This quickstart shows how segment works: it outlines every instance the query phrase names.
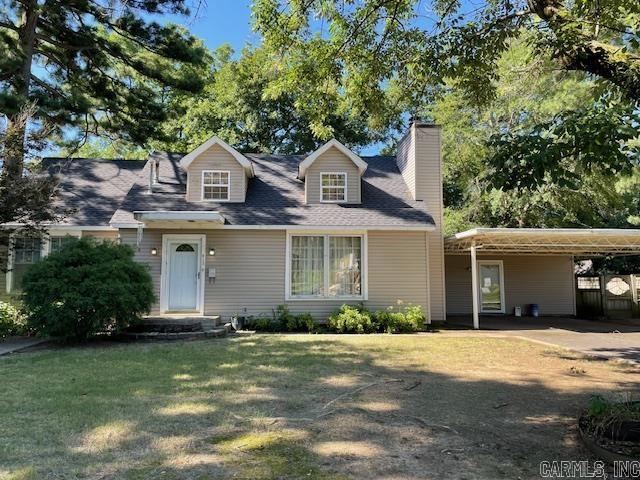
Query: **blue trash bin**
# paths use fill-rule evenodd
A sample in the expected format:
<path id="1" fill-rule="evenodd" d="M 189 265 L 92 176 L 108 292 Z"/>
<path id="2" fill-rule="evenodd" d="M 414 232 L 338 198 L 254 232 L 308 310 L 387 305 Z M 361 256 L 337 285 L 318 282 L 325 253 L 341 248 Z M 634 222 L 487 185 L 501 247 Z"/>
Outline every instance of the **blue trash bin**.
<path id="1" fill-rule="evenodd" d="M 530 304 L 530 313 L 532 317 L 539 317 L 540 312 L 538 304 Z"/>

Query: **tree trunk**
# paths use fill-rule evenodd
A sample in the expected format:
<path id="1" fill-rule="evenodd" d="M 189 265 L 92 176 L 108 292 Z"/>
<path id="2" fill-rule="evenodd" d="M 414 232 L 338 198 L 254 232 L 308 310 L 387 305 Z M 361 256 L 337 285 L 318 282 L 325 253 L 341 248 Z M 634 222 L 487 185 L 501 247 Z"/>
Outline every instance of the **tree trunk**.
<path id="1" fill-rule="evenodd" d="M 40 13 L 37 0 L 28 0 L 23 3 L 23 11 L 19 34 L 20 51 L 19 53 L 22 63 L 12 82 L 16 94 L 19 98 L 20 109 L 8 118 L 8 122 L 4 148 L 4 163 L 5 173 L 12 178 L 20 177 L 23 171 L 28 120 L 26 113 L 28 110 L 30 84 L 37 25 Z"/>
<path id="2" fill-rule="evenodd" d="M 528 0 L 529 8 L 542 19 L 546 22 L 555 35 L 555 47 L 560 55 L 559 59 L 565 69 L 580 71 L 601 77 L 620 87 L 631 100 L 640 101 L 640 62 L 634 57 L 614 46 L 598 42 L 592 37 L 584 33 L 579 26 L 572 25 L 576 20 L 561 0 Z"/>

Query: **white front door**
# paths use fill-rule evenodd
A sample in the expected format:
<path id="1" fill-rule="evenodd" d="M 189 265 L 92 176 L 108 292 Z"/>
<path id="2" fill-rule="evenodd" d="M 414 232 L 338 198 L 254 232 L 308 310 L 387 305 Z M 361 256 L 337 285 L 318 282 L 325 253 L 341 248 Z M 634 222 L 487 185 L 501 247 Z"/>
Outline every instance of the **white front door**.
<path id="1" fill-rule="evenodd" d="M 168 242 L 168 247 L 169 257 L 168 261 L 167 302 L 167 310 L 172 311 L 194 311 L 199 310 L 200 260 L 200 242 L 173 240 Z"/>

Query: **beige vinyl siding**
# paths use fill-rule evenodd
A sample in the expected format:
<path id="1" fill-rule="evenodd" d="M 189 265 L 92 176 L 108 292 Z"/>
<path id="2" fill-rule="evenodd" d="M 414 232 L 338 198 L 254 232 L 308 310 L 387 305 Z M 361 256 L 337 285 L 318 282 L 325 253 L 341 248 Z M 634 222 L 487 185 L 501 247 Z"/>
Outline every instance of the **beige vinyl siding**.
<path id="1" fill-rule="evenodd" d="M 230 202 L 244 202 L 246 193 L 247 181 L 245 170 L 232 155 L 221 146 L 216 144 L 211 147 L 197 158 L 189 165 L 187 173 L 187 201 L 196 202 L 202 201 L 202 172 L 206 170 L 221 170 L 230 172 Z"/>
<path id="2" fill-rule="evenodd" d="M 285 230 L 237 230 L 225 229 L 204 231 L 184 230 L 157 230 L 145 229 L 140 247 L 136 252 L 136 260 L 149 265 L 158 298 L 160 293 L 161 255 L 151 256 L 150 251 L 154 246 L 161 253 L 163 234 L 206 234 L 206 248 L 215 247 L 215 257 L 206 256 L 206 267 L 216 267 L 216 280 L 210 283 L 205 277 L 205 315 L 220 315 L 225 319 L 236 313 L 253 315 L 264 314 L 271 316 L 273 309 L 285 302 L 286 234 Z M 368 278 L 369 300 L 363 303 L 370 309 L 380 309 L 396 304 L 398 300 L 426 307 L 426 284 L 425 239 L 424 232 L 373 232 L 368 232 Z M 309 312 L 319 321 L 325 321 L 329 314 L 340 306 L 345 301 L 298 300 L 286 302 L 293 313 Z M 136 230 L 121 230 L 122 243 L 136 247 Z M 155 305 L 152 314 L 159 314 L 159 305 Z"/>
<path id="3" fill-rule="evenodd" d="M 431 317 L 434 320 L 444 320 L 446 315 L 445 271 L 444 260 L 443 221 L 443 207 L 441 157 L 441 131 L 439 127 L 431 126 L 417 126 L 413 124 L 410 130 L 401 141 L 398 146 L 396 162 L 406 184 L 414 199 L 424 201 L 425 210 L 433 217 L 436 229 L 428 234 L 429 268 L 429 285 Z"/>
<path id="4" fill-rule="evenodd" d="M 441 132 L 439 128 L 415 128 L 416 141 L 415 143 L 417 163 L 416 188 L 418 199 L 424 200 L 427 211 L 432 215 L 435 222 L 435 230 L 428 233 L 429 243 L 429 259 L 431 316 L 433 320 L 446 320 L 445 272 L 444 255 L 443 220 L 443 202 L 441 162 Z"/>
<path id="5" fill-rule="evenodd" d="M 427 271 L 425 237 L 425 232 L 411 232 L 380 231 L 368 233 L 368 258 L 369 300 L 366 304 L 373 309 L 382 309 L 395 304 L 399 301 L 420 305 L 426 310 L 427 300 Z"/>
<path id="6" fill-rule="evenodd" d="M 344 172 L 347 174 L 346 203 L 361 203 L 361 177 L 357 166 L 348 157 L 335 147 L 332 147 L 317 158 L 307 170 L 305 176 L 305 182 L 306 202 L 309 204 L 321 203 L 321 180 L 320 176 L 322 172 L 329 173 L 337 173 Z"/>
<path id="7" fill-rule="evenodd" d="M 411 128 L 400 141 L 397 147 L 396 158 L 396 162 L 404 180 L 413 198 L 416 199 L 415 182 L 416 169 L 415 166 L 415 153 L 414 130 L 412 126 Z"/>
<path id="8" fill-rule="evenodd" d="M 506 313 L 513 314 L 514 306 L 522 306 L 524 314 L 527 304 L 538 303 L 542 315 L 574 315 L 573 264 L 570 256 L 502 255 L 480 255 L 479 260 L 503 260 Z M 449 315 L 471 314 L 472 308 L 470 261 L 469 255 L 446 255 L 446 275 L 447 311 Z"/>
<path id="9" fill-rule="evenodd" d="M 118 230 L 107 230 L 103 231 L 82 231 L 82 237 L 86 237 L 95 238 L 99 240 L 103 240 L 116 241 L 118 238 Z"/>

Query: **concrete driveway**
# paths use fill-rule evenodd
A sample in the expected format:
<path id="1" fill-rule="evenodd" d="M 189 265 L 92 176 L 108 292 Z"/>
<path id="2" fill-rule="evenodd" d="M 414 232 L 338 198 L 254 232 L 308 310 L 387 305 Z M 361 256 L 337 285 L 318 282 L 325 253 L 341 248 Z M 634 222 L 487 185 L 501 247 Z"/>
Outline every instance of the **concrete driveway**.
<path id="1" fill-rule="evenodd" d="M 568 318 L 543 317 L 539 318 L 521 317 L 481 317 L 480 321 L 481 331 L 477 334 L 483 334 L 520 337 L 530 340 L 560 346 L 589 355 L 613 359 L 625 360 L 640 364 L 640 322 L 635 325 L 631 322 L 596 321 Z M 471 327 L 471 319 L 463 317 L 449 318 L 447 324 L 466 327 Z"/>

